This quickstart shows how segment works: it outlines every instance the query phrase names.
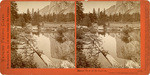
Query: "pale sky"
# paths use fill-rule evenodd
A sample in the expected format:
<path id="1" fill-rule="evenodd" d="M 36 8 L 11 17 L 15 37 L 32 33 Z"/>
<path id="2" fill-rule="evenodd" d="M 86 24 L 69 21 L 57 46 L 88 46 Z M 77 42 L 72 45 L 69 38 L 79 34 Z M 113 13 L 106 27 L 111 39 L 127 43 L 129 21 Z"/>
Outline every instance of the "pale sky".
<path id="1" fill-rule="evenodd" d="M 97 12 L 99 7 L 101 12 L 102 10 L 103 12 L 104 8 L 106 9 L 110 7 L 111 7 L 111 6 L 116 4 L 116 1 L 82 1 L 84 10 L 83 12 L 86 13 L 92 12 L 91 13 L 93 12 L 93 8 L 95 8 L 96 13 Z"/>
<path id="2" fill-rule="evenodd" d="M 26 13 L 28 8 L 29 8 L 30 12 L 32 12 L 32 8 L 34 8 L 34 11 L 38 11 L 36 10 L 41 9 L 50 4 L 50 1 L 16 1 L 18 8 L 17 6 L 18 10 L 18 13 L 24 13 L 22 12 Z"/>

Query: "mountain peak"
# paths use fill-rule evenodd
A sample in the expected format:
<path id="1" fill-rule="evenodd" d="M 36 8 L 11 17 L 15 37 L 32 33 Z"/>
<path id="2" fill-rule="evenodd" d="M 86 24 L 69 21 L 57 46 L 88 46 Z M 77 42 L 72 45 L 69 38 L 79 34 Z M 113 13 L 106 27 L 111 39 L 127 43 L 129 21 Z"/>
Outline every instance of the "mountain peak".
<path id="1" fill-rule="evenodd" d="M 42 15 L 46 14 L 45 15 L 49 14 L 53 14 L 53 13 L 57 14 L 61 13 L 65 14 L 70 13 L 74 13 L 75 9 L 75 3 L 72 1 L 54 1 L 50 2 L 50 4 L 46 6 L 38 12 Z"/>
<path id="2" fill-rule="evenodd" d="M 118 1 L 117 0 L 116 5 L 114 5 L 107 9 L 106 12 L 107 15 L 111 15 L 120 13 L 123 14 L 127 13 L 131 14 L 136 13 L 140 13 L 140 2 L 138 1 Z"/>

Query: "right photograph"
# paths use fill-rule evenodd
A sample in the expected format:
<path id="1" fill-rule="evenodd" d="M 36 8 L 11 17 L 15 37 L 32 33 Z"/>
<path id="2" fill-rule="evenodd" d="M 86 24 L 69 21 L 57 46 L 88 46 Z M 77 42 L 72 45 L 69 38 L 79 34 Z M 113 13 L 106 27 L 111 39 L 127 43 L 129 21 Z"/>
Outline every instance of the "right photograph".
<path id="1" fill-rule="evenodd" d="M 140 22 L 140 1 L 76 1 L 76 64 L 77 68 L 141 68 L 141 46 L 140 41 L 141 43 L 140 36 L 140 27 L 141 29 Z"/>

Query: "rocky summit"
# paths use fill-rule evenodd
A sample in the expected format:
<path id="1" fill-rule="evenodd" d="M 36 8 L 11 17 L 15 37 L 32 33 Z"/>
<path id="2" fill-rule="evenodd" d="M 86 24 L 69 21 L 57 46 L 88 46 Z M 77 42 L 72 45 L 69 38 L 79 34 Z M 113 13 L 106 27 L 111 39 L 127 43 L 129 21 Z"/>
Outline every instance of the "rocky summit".
<path id="1" fill-rule="evenodd" d="M 118 1 L 117 0 L 116 5 L 114 5 L 107 9 L 106 12 L 107 15 L 120 14 L 118 13 L 124 14 L 128 13 L 131 14 L 136 13 L 140 13 L 140 2 L 138 1 Z"/>
<path id="2" fill-rule="evenodd" d="M 53 14 L 53 13 L 58 14 L 63 14 L 61 13 L 65 14 L 70 13 L 74 13 L 75 9 L 75 5 L 74 1 L 51 1 L 49 5 L 46 6 L 40 10 L 39 9 L 39 13 L 42 15 Z"/>

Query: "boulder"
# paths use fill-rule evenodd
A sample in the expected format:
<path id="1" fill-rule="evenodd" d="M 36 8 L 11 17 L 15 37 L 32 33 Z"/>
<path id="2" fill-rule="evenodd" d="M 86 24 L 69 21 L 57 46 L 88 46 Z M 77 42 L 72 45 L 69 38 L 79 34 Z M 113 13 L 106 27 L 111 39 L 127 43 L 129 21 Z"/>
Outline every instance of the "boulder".
<path id="1" fill-rule="evenodd" d="M 74 63 L 74 58 L 75 60 L 74 54 L 75 56 L 74 50 L 75 52 L 74 47 L 74 43 L 71 41 L 66 41 L 62 43 L 60 43 L 54 39 L 51 38 L 51 57 L 64 60 L 67 60 Z"/>
<path id="2" fill-rule="evenodd" d="M 128 43 L 116 44 L 118 45 L 116 46 L 121 48 L 117 48 L 117 56 L 121 58 L 131 60 L 140 64 L 140 42 L 136 41 L 131 41 Z"/>

